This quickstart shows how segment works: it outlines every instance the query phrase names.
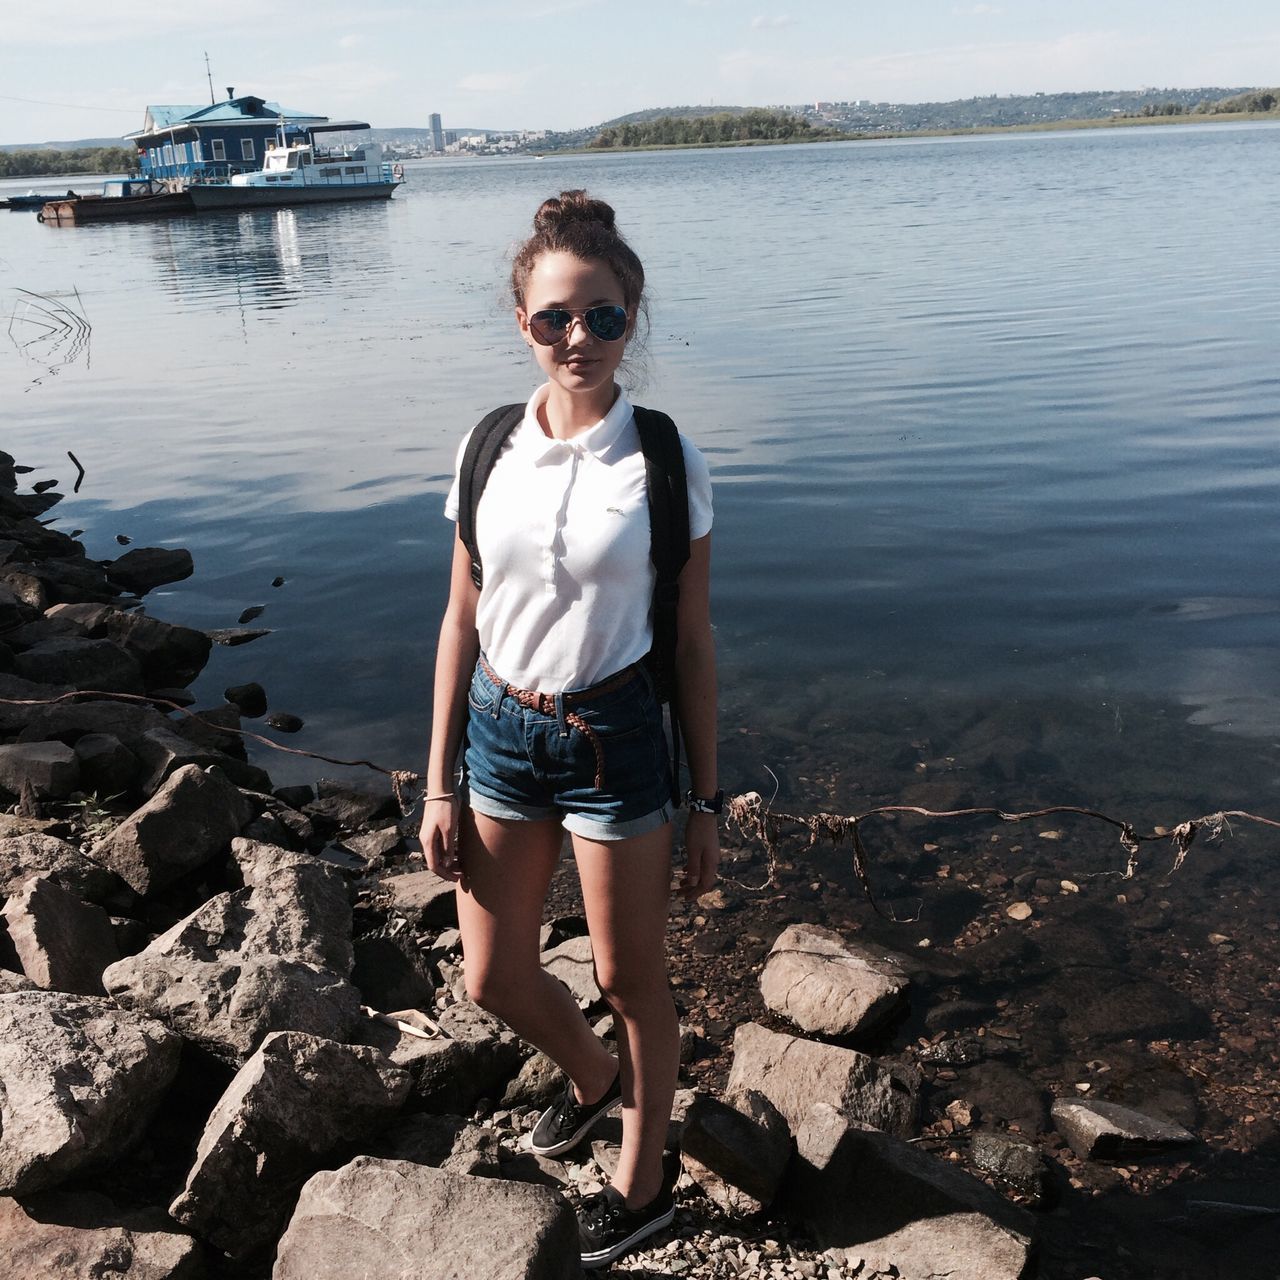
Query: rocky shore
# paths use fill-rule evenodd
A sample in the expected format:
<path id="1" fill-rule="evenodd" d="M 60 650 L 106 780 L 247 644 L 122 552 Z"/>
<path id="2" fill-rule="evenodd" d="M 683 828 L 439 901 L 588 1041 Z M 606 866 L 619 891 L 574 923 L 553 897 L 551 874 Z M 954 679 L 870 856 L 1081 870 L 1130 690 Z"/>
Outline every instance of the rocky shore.
<path id="1" fill-rule="evenodd" d="M 533 1156 L 527 1139 L 538 1113 L 564 1085 L 555 1069 L 466 999 L 452 888 L 426 870 L 388 778 L 275 788 L 236 730 L 269 709 L 265 690 L 237 685 L 219 707 L 194 708 L 189 692 L 217 637 L 149 616 L 146 592 L 193 573 L 187 552 L 139 547 L 100 562 L 47 518 L 59 496 L 0 455 L 0 1274 L 18 1277 L 548 1279 L 579 1275 L 572 1204 L 608 1179 L 621 1131 L 615 1117 L 560 1161 Z M 984 850 L 967 861 L 965 910 L 945 850 L 923 846 L 938 893 L 914 931 L 875 926 L 841 885 L 796 857 L 766 896 L 724 886 L 673 918 L 673 965 L 682 1021 L 682 1078 L 669 1136 L 682 1164 L 676 1224 L 613 1270 L 653 1276 L 933 1280 L 1246 1275 L 1280 1240 L 1280 1181 L 1262 1141 L 1246 1195 L 1204 1134 L 1234 1120 L 1177 1051 L 1212 1037 L 1218 1013 L 1159 979 L 1121 969 L 1133 922 L 1079 885 L 1039 870 L 1015 883 Z M 590 948 L 568 868 L 556 884 L 543 959 L 607 1038 L 611 1020 L 593 980 Z M 1254 1124 L 1274 1124 L 1274 1079 L 1257 1087 Z M 1238 1049 L 1251 1064 L 1274 1052 L 1274 1033 Z M 1128 1197 L 1102 1230 L 1092 1210 L 1106 1197 Z M 1037 983 L 1035 1008 L 1008 992 Z M 1168 901 L 1147 903 L 1159 929 Z"/>

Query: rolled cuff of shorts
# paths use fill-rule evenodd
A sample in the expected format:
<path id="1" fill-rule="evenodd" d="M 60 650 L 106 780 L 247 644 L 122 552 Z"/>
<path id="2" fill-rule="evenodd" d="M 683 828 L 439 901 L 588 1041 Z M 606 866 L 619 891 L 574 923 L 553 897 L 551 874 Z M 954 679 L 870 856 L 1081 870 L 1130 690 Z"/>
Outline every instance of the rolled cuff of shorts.
<path id="1" fill-rule="evenodd" d="M 559 808 L 520 804 L 512 801 L 498 799 L 478 791 L 473 787 L 468 787 L 466 794 L 467 802 L 473 811 L 498 820 L 521 821 L 538 821 L 561 818 L 562 812 Z"/>
<path id="2" fill-rule="evenodd" d="M 572 834 L 600 842 L 620 841 L 656 830 L 671 822 L 675 808 L 669 803 L 639 817 L 621 822 L 600 822 L 588 816 L 576 813 L 565 813 L 562 826 Z"/>

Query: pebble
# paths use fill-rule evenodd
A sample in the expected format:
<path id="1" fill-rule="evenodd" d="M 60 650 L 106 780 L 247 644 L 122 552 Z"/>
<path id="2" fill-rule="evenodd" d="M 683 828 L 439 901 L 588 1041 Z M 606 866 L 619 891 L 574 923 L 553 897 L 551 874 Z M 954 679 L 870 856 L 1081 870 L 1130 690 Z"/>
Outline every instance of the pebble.
<path id="1" fill-rule="evenodd" d="M 1006 914 L 1012 919 L 1019 921 L 1025 920 L 1031 917 L 1033 913 L 1032 908 L 1027 902 L 1017 902 L 1010 905 L 1006 910 Z"/>
<path id="2" fill-rule="evenodd" d="M 1058 830 L 1047 830 L 1039 833 L 1039 838 L 1053 841 L 1057 841 L 1063 839 L 1063 833 Z"/>

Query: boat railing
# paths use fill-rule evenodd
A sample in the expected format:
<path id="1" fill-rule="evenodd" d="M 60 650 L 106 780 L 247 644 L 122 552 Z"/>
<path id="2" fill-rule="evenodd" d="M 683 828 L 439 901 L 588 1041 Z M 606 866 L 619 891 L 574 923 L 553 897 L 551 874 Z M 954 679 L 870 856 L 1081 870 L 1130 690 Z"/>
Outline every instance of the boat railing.
<path id="1" fill-rule="evenodd" d="M 345 186 L 367 186 L 375 183 L 396 181 L 390 164 L 368 165 L 358 162 L 354 162 L 348 165 L 330 164 L 312 166 L 308 184 L 314 186 L 332 187 Z M 294 183 L 303 170 L 289 170 L 277 172 L 266 172 L 261 179 L 272 186 L 278 182 Z"/>
<path id="2" fill-rule="evenodd" d="M 253 171 L 254 166 L 227 162 L 203 161 L 194 161 L 178 164 L 144 167 L 142 176 L 149 176 L 157 180 L 175 181 L 187 184 L 227 184 L 233 174 Z"/>

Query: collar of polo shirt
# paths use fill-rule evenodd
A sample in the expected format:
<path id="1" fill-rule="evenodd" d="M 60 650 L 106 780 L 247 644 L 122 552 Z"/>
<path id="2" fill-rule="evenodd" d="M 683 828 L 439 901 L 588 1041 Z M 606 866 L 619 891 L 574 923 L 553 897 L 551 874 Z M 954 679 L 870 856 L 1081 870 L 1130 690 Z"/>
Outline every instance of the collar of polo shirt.
<path id="1" fill-rule="evenodd" d="M 528 402 L 523 421 L 513 434 L 511 446 L 530 450 L 535 461 L 553 461 L 564 456 L 565 450 L 590 453 L 600 457 L 616 442 L 633 415 L 632 405 L 620 387 L 616 389 L 616 397 L 608 412 L 599 422 L 569 439 L 562 440 L 546 435 L 538 419 L 538 413 L 548 399 L 551 384 L 547 382 L 537 388 Z"/>

